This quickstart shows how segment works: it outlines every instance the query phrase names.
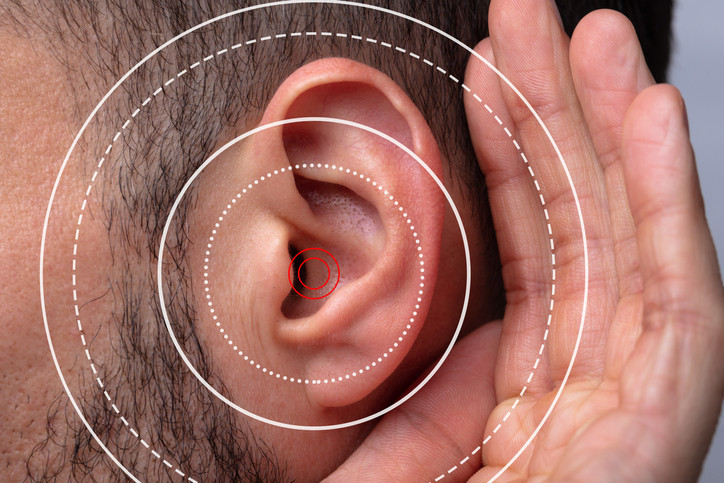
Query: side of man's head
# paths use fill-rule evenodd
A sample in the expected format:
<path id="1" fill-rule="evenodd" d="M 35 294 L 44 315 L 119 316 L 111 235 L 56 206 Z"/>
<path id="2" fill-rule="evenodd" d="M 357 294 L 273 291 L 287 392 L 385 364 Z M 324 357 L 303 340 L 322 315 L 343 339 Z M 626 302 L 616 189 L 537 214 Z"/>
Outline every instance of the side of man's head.
<path id="1" fill-rule="evenodd" d="M 138 127 L 123 136 L 124 147 L 113 150 L 94 197 L 97 243 L 100 286 L 81 295 L 97 351 L 105 362 L 98 369 L 126 418 L 146 432 L 145 441 L 201 479 L 230 480 L 318 479 L 339 464 L 369 430 L 369 426 L 331 433 L 300 433 L 245 419 L 207 391 L 187 369 L 170 341 L 159 306 L 154 269 L 163 227 L 181 187 L 211 154 L 258 123 L 317 116 L 346 118 L 390 134 L 430 163 L 459 204 L 472 244 L 475 299 L 468 317 L 472 326 L 499 316 L 503 303 L 495 241 L 482 178 L 468 138 L 460 86 L 449 77 L 463 78 L 468 53 L 422 27 L 378 11 L 351 7 L 305 4 L 260 10 L 221 21 L 177 42 L 136 72 L 103 108 L 82 142 L 78 159 L 94 159 L 130 116 Z M 354 127 L 307 122 L 265 131 L 224 152 L 187 194 L 176 215 L 167 254 L 167 305 L 175 334 L 200 373 L 222 393 L 265 416 L 290 417 L 295 424 L 331 424 L 362 417 L 395 400 L 412 380 L 439 355 L 458 320 L 464 282 L 458 230 L 437 189 L 400 149 Z M 138 60 L 173 35 L 235 7 L 209 2 L 182 9 L 173 2 L 137 2 L 130 4 L 12 5 L 4 28 L 44 43 L 66 70 L 68 92 L 75 98 L 75 132 L 103 93 Z M 87 434 L 61 395 L 50 411 L 47 437 L 38 440 L 26 466 L 32 480 L 56 474 L 78 477 L 119 471 Z M 131 472 L 152 480 L 173 472 L 130 436 L 107 397 L 92 382 L 92 375 L 75 384 L 84 414 L 106 445 Z M 309 247 L 325 247 L 338 256 L 346 278 L 326 300 L 314 302 L 298 296 L 284 279 L 291 257 Z M 426 21 L 472 45 L 487 35 L 486 5 L 475 2 L 400 2 L 378 2 Z M 667 67 L 670 8 L 658 7 L 650 11 L 629 10 L 659 80 Z M 277 175 L 275 187 L 248 198 L 247 209 L 219 215 L 245 185 L 287 165 L 305 164 L 305 160 L 364 173 L 385 190 L 344 171 L 305 168 Z M 235 351 L 224 346 L 230 332 L 258 352 L 258 359 L 303 382 L 301 389 L 277 380 Z M 607 2 L 571 2 L 560 7 L 568 29 L 585 13 Z M 205 299 L 206 280 L 211 280 L 217 308 L 235 328 L 221 333 Z M 408 231 L 393 202 L 376 192 L 390 190 L 420 229 Z M 418 238 L 425 248 L 426 272 L 408 270 Z M 351 373 L 362 382 L 353 386 L 305 383 Z M 365 369 L 387 347 L 401 347 L 382 369 Z M 164 102 L 132 115 L 162 85 Z M 393 331 L 412 335 L 399 343 L 387 333 L 387 319 L 403 323 Z M 206 239 L 215 229 L 214 262 L 206 262 Z M 407 331 L 399 313 L 411 313 L 419 326 Z M 93 174 L 87 166 L 76 170 L 79 185 Z M 300 462 L 322 452 L 328 457 L 305 464 Z M 429 286 L 418 302 L 418 282 Z M 311 287 L 317 272 L 308 267 Z M 69 291 L 59 281 L 58 296 Z"/>

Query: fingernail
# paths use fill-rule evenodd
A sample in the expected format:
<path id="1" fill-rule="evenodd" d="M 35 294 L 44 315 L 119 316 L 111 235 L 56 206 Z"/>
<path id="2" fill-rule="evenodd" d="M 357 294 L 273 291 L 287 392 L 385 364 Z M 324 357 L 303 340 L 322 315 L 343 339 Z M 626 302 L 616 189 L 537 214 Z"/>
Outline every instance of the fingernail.
<path id="1" fill-rule="evenodd" d="M 555 0 L 549 0 L 553 9 L 553 11 L 559 24 L 561 28 L 565 30 L 561 16 Z"/>

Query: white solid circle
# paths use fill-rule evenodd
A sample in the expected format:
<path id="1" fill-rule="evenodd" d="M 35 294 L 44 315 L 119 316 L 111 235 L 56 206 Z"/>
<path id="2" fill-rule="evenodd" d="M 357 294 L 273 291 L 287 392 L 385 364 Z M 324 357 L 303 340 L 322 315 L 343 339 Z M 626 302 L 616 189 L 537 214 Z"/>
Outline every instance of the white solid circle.
<path id="1" fill-rule="evenodd" d="M 53 205 L 60 182 L 73 152 L 80 139 L 97 113 L 115 91 L 137 70 L 164 49 L 179 40 L 196 31 L 221 20 L 250 11 L 294 4 L 334 4 L 373 10 L 401 18 L 419 25 L 451 41 L 488 66 L 525 104 L 543 130 L 554 149 L 560 163 L 564 170 L 576 204 L 581 231 L 584 257 L 583 294 L 583 301 L 579 328 L 571 359 L 561 384 L 550 406 L 533 432 L 520 449 L 510 460 L 490 481 L 495 480 L 512 465 L 537 435 L 550 416 L 558 401 L 569 378 L 579 349 L 586 318 L 589 282 L 589 270 L 588 247 L 585 228 L 580 201 L 567 165 L 555 141 L 539 115 L 519 90 L 496 68 L 486 59 L 462 41 L 442 30 L 412 16 L 383 7 L 344 0 L 279 0 L 234 10 L 202 22 L 182 32 L 160 45 L 138 62 L 117 81 L 101 99 L 88 116 L 76 134 L 63 160 L 51 192 L 43 224 L 39 261 L 39 291 L 43 323 L 52 359 L 62 385 L 72 405 L 82 422 L 96 442 L 119 468 L 134 481 L 139 481 L 115 456 L 97 435 L 83 414 L 65 379 L 56 354 L 49 327 L 45 296 L 44 273 L 45 248 L 49 221 Z"/>
<path id="2" fill-rule="evenodd" d="M 466 232 L 457 208 L 448 191 L 438 177 L 420 157 L 406 146 L 392 137 L 371 127 L 352 121 L 342 119 L 322 117 L 302 117 L 282 120 L 259 126 L 242 134 L 228 142 L 211 155 L 190 177 L 180 191 L 168 215 L 162 234 L 159 246 L 157 268 L 157 281 L 160 307 L 167 330 L 177 351 L 189 369 L 202 384 L 218 398 L 232 408 L 247 416 L 271 425 L 288 429 L 311 431 L 333 430 L 350 427 L 367 422 L 382 416 L 403 404 L 418 392 L 435 375 L 449 355 L 461 331 L 467 310 L 471 284 L 471 261 Z M 221 154 L 235 144 L 259 132 L 275 127 L 304 122 L 322 122 L 346 125 L 364 130 L 394 144 L 415 160 L 435 182 L 443 193 L 457 221 L 461 234 L 465 252 L 466 268 L 466 290 L 460 317 L 451 341 L 440 359 L 427 376 L 412 390 L 399 400 L 387 407 L 371 415 L 348 422 L 330 425 L 299 425 L 281 422 L 261 416 L 243 408 L 230 400 L 208 383 L 195 368 L 182 349 L 173 331 L 166 309 L 163 288 L 163 261 L 164 247 L 173 217 L 183 197 L 194 181 L 209 164 Z"/>

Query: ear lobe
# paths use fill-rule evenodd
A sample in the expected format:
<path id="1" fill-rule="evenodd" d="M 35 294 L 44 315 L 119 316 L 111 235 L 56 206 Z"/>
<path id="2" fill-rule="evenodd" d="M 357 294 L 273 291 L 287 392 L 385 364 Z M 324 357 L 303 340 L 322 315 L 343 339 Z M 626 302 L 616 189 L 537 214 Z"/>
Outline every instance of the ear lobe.
<path id="1" fill-rule="evenodd" d="M 299 262 L 286 273 L 302 285 L 316 289 L 273 286 L 273 300 L 280 301 L 275 321 L 271 321 L 270 342 L 308 383 L 305 387 L 309 401 L 321 407 L 337 407 L 355 404 L 383 385 L 390 375 L 399 369 L 422 327 L 434 291 L 445 207 L 440 189 L 415 159 L 395 144 L 365 129 L 331 122 L 307 121 L 287 124 L 252 139 L 248 158 L 263 170 L 269 165 L 293 167 L 294 193 L 267 199 L 269 212 L 284 225 L 291 256 L 308 249 L 318 249 L 315 257 L 306 257 L 304 276 Z M 441 161 L 434 137 L 418 109 L 394 82 L 376 69 L 345 59 L 326 59 L 304 66 L 282 84 L 264 114 L 262 124 L 295 118 L 323 117 L 353 121 L 389 135 L 413 151 L 442 179 Z M 314 292 L 329 274 L 332 283 L 339 274 L 339 284 Z M 313 301 L 305 297 L 311 293 L 323 295 Z M 289 258 L 275 266 L 291 263 Z M 286 189 L 293 185 L 285 180 Z"/>

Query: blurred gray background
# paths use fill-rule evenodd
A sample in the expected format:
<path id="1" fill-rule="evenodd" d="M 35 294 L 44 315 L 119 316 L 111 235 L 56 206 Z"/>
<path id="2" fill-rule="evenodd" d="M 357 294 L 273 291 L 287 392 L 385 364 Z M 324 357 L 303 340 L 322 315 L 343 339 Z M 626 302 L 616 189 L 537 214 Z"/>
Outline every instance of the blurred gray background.
<path id="1" fill-rule="evenodd" d="M 677 86 L 682 92 L 687 104 L 691 130 L 708 217 L 719 256 L 719 264 L 724 272 L 724 190 L 722 186 L 724 179 L 724 157 L 721 150 L 724 133 L 724 39 L 724 0 L 679 0 L 675 11 L 674 24 L 675 48 L 669 75 L 669 82 Z M 720 418 L 719 427 L 705 464 L 700 483 L 724 483 L 724 418 Z"/>

